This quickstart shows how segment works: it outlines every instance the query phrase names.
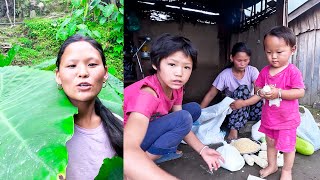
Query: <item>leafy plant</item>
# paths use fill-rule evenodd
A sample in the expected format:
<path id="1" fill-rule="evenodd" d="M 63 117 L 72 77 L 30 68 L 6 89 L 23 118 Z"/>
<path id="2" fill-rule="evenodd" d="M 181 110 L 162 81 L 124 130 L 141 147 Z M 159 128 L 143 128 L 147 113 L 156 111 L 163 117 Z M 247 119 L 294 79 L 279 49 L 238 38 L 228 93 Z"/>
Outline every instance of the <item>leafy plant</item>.
<path id="1" fill-rule="evenodd" d="M 33 43 L 31 42 L 33 41 L 27 38 L 23 37 L 18 39 L 19 41 L 20 42 L 27 47 L 32 47 Z"/>
<path id="2" fill-rule="evenodd" d="M 121 2 L 118 8 L 115 4 L 109 4 L 104 2 L 100 0 L 71 0 L 73 10 L 70 16 L 65 19 L 61 24 L 56 34 L 56 39 L 64 40 L 68 37 L 76 33 L 80 33 L 86 36 L 89 36 L 95 39 L 103 45 L 107 59 L 108 66 L 113 66 L 118 70 L 113 73 L 119 78 L 123 80 L 122 75 L 123 69 L 122 60 L 123 58 L 122 51 L 124 43 L 123 31 L 123 18 L 124 12 L 123 4 L 124 6 L 123 0 L 119 1 Z"/>
<path id="3" fill-rule="evenodd" d="M 41 18 L 35 18 L 31 20 L 24 20 L 24 24 L 17 26 L 13 27 L 13 37 L 9 38 L 11 44 L 19 44 L 21 47 L 15 57 L 15 61 L 14 61 L 13 65 L 19 64 L 20 65 L 33 65 L 41 63 L 42 61 L 54 58 L 57 55 L 58 49 L 62 43 L 62 40 L 56 40 L 55 35 L 57 31 L 57 27 L 53 26 L 55 22 L 60 23 L 64 20 L 62 18 L 58 19 Z"/>
<path id="4" fill-rule="evenodd" d="M 70 102 L 66 96 L 62 91 L 57 90 L 53 72 L 24 67 L 7 66 L 0 69 L 0 165 L 0 179 L 20 179 L 21 177 L 33 179 L 57 179 L 60 175 L 65 176 L 65 172 L 67 161 L 67 153 L 65 145 L 66 141 L 71 138 L 73 131 L 73 115 L 77 113 L 77 109 Z M 115 90 L 111 91 L 107 88 L 114 89 L 108 84 L 106 88 L 100 95 L 103 102 L 110 102 L 115 107 L 120 105 L 119 110 L 122 107 L 121 98 L 116 95 Z M 119 115 L 122 115 L 122 111 L 118 111 Z M 106 90 L 108 94 L 104 94 Z"/>
<path id="5" fill-rule="evenodd" d="M 123 159 L 119 157 L 113 157 L 112 159 L 106 158 L 100 169 L 99 173 L 95 178 L 95 180 L 118 180 L 123 179 Z"/>
<path id="6" fill-rule="evenodd" d="M 68 37 L 76 33 L 77 32 L 84 35 L 87 35 L 93 38 L 100 39 L 102 34 L 98 31 L 90 29 L 86 23 L 87 22 L 93 22 L 97 25 L 104 25 L 108 20 L 113 21 L 119 23 L 114 27 L 114 31 L 119 31 L 123 30 L 123 0 L 121 2 L 121 7 L 119 8 L 113 4 L 108 4 L 100 0 L 92 0 L 94 1 L 86 0 L 72 0 L 71 2 L 74 9 L 70 17 L 65 19 L 63 23 L 61 24 L 55 38 L 64 40 Z M 123 42 L 123 35 L 119 34 L 117 42 Z"/>
<path id="7" fill-rule="evenodd" d="M 7 56 L 6 56 L 2 54 L 0 54 L 0 67 L 2 67 L 10 65 L 14 58 L 17 52 L 19 51 L 20 47 L 21 46 L 15 45 L 8 51 Z"/>

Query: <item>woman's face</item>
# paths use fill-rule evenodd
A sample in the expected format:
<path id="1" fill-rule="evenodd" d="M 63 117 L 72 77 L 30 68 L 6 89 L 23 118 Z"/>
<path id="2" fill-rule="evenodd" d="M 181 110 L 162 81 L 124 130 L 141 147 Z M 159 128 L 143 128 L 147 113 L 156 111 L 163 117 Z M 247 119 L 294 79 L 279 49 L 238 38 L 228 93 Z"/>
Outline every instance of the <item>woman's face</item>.
<path id="1" fill-rule="evenodd" d="M 231 62 L 235 63 L 234 64 L 234 68 L 239 71 L 244 71 L 247 66 L 249 65 L 250 61 L 250 56 L 245 52 L 239 52 L 235 54 L 235 56 L 230 55 Z"/>
<path id="2" fill-rule="evenodd" d="M 93 100 L 101 90 L 104 81 L 106 81 L 108 76 L 107 72 L 107 68 L 103 64 L 102 59 L 99 53 L 90 43 L 83 41 L 80 41 L 69 44 L 66 48 L 61 58 L 59 69 L 56 73 L 56 83 L 61 84 L 64 91 L 69 98 L 72 103 L 78 101 L 83 102 Z"/>

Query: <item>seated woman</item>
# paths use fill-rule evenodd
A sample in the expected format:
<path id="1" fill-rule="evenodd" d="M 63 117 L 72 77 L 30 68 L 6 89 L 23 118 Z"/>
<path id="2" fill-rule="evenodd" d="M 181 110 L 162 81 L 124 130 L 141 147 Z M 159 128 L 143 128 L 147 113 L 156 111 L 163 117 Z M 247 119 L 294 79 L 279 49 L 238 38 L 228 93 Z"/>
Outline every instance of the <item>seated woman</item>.
<path id="1" fill-rule="evenodd" d="M 231 65 L 224 69 L 216 78 L 213 83 L 211 89 L 207 93 L 203 99 L 201 103 L 201 108 L 206 108 L 218 93 L 219 91 L 224 92 L 226 96 L 230 97 L 236 100 L 230 106 L 233 110 L 231 114 L 227 116 L 228 122 L 227 126 L 230 130 L 227 140 L 232 140 L 238 138 L 238 130 L 244 126 L 248 120 L 253 120 L 257 121 L 260 120 L 262 103 L 259 96 L 253 95 L 253 85 L 258 76 L 259 72 L 257 68 L 249 65 L 250 61 L 251 51 L 244 42 L 239 42 L 233 46 L 230 58 Z"/>

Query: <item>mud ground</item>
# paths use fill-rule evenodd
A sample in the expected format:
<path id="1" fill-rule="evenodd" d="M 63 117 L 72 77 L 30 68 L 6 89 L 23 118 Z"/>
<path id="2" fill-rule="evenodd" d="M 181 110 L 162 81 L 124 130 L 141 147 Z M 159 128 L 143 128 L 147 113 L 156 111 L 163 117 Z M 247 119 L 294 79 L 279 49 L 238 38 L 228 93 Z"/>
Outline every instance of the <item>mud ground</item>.
<path id="1" fill-rule="evenodd" d="M 207 180 L 211 179 L 220 180 L 246 180 L 249 175 L 259 176 L 259 170 L 261 169 L 258 165 L 250 166 L 246 164 L 242 169 L 236 172 L 231 172 L 225 169 L 220 168 L 212 173 L 209 171 L 207 166 L 200 156 L 187 145 L 181 144 L 178 149 L 183 151 L 183 156 L 179 159 L 167 162 L 161 164 L 160 167 L 168 172 L 173 175 L 183 180 Z M 314 154 L 310 156 L 306 156 L 296 153 L 295 163 L 293 169 L 293 180 L 320 180 L 320 149 L 314 153 Z M 320 123 L 320 110 L 308 107 L 317 122 Z M 279 180 L 281 173 L 281 168 L 275 173 L 271 175 L 266 178 L 268 180 Z M 246 137 L 250 136 L 250 133 L 240 132 L 240 137 Z M 223 144 L 216 144 L 209 147 L 217 148 Z"/>

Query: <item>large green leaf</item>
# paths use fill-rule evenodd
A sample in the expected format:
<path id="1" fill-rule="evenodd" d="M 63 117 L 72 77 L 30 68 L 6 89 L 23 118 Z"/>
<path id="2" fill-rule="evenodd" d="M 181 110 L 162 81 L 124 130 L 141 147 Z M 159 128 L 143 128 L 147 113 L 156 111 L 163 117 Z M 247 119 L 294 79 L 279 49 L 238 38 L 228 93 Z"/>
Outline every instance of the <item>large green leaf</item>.
<path id="1" fill-rule="evenodd" d="M 95 179 L 96 180 L 122 180 L 123 178 L 123 159 L 119 157 L 116 156 L 111 159 L 108 158 L 104 159 L 104 162 L 101 167 L 99 173 Z"/>
<path id="2" fill-rule="evenodd" d="M 5 56 L 1 54 L 0 55 L 0 67 L 2 67 L 10 65 L 14 58 L 14 57 L 18 51 L 19 51 L 20 47 L 19 45 L 15 45 L 8 51 L 7 56 Z"/>
<path id="3" fill-rule="evenodd" d="M 123 93 L 124 85 L 122 81 L 121 81 L 117 78 L 116 77 L 109 73 L 109 76 L 107 82 L 112 88 L 116 90 L 116 92 L 122 95 L 123 95 Z"/>
<path id="4" fill-rule="evenodd" d="M 33 67 L 34 68 L 42 70 L 45 70 L 52 71 L 56 69 L 56 63 L 55 65 L 56 61 L 56 58 L 53 58 L 53 59 L 45 61 Z"/>
<path id="5" fill-rule="evenodd" d="M 42 71 L 24 67 L 23 68 L 10 66 L 0 69 L 0 165 L 0 179 L 56 179 L 61 174 L 65 174 L 65 169 L 67 162 L 67 153 L 65 145 L 66 141 L 71 138 L 73 131 L 73 116 L 78 110 L 71 104 L 63 92 L 57 89 L 53 73 L 48 71 Z"/>
<path id="6" fill-rule="evenodd" d="M 102 89 L 98 96 L 101 100 L 103 104 L 113 112 L 123 117 L 123 82 L 116 78 L 116 77 L 109 73 L 109 77 L 108 78 L 106 87 Z"/>

